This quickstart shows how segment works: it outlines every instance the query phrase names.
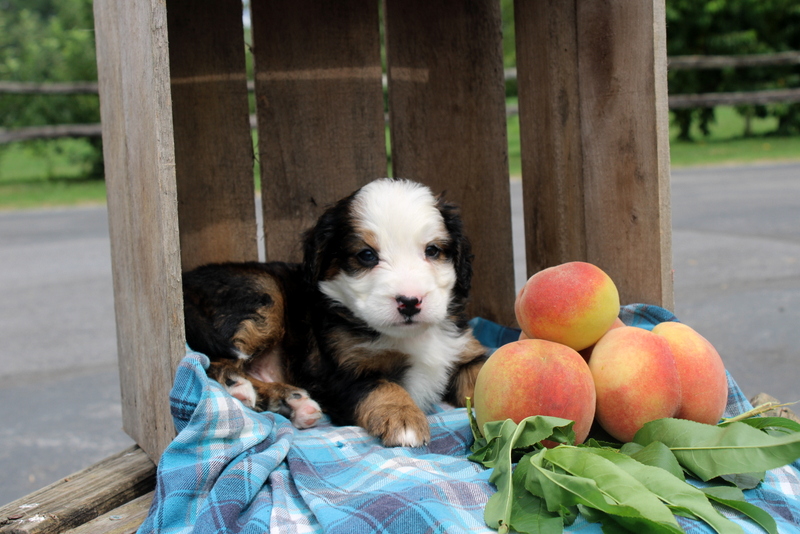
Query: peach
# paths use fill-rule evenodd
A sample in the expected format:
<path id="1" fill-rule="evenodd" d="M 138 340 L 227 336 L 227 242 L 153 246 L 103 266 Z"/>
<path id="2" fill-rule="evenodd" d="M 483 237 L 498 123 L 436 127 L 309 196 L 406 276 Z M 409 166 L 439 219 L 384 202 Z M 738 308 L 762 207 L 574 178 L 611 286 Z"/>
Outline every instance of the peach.
<path id="1" fill-rule="evenodd" d="M 518 294 L 515 303 L 516 318 L 522 330 L 530 339 L 543 339 L 560 343 L 578 351 L 594 344 L 610 327 L 619 313 L 619 297 L 618 290 L 609 276 L 599 268 L 589 263 L 581 262 L 570 262 L 545 269 L 531 276 Z"/>
<path id="2" fill-rule="evenodd" d="M 651 332 L 666 339 L 671 349 L 680 378 L 682 394 L 681 408 L 677 414 L 678 418 L 714 425 L 718 423 L 726 407 L 728 394 L 727 378 L 724 365 L 720 356 L 710 342 L 686 324 L 675 322 L 664 322 L 655 326 Z"/>
<path id="3" fill-rule="evenodd" d="M 676 416 L 680 408 L 681 396 L 681 386 L 678 370 L 666 339 L 651 332 L 637 327 L 623 326 L 607 332 L 595 346 L 588 364 L 595 382 L 597 400 L 596 417 L 599 425 L 620 442 L 629 442 L 644 424 L 655 419 Z"/>
<path id="4" fill-rule="evenodd" d="M 528 416 L 541 415 L 559 417 L 575 421 L 574 428 L 577 443 L 583 442 L 587 436 L 593 421 L 596 401 L 594 384 L 588 366 L 576 351 L 558 343 L 537 339 L 531 339 L 512 342 L 501 347 L 489 358 L 480 371 L 476 380 L 474 395 L 475 415 L 480 428 L 488 421 L 512 419 L 517 423 Z"/>
<path id="5" fill-rule="evenodd" d="M 584 360 L 588 362 L 594 349 L 595 344 L 588 347 L 584 349 L 578 351 L 580 355 L 584 358 Z M 622 320 L 617 317 L 609 328 L 609 331 L 626 325 Z"/>

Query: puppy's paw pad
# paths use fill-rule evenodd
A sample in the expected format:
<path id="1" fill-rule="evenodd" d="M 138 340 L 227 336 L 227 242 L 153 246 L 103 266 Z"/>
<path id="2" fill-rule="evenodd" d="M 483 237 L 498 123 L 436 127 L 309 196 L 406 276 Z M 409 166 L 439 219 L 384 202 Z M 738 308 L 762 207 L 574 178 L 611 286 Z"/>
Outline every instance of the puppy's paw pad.
<path id="1" fill-rule="evenodd" d="M 245 379 L 239 379 L 234 383 L 228 382 L 224 388 L 230 393 L 230 395 L 239 400 L 247 407 L 252 408 L 256 405 L 257 399 L 257 394 L 251 383 Z"/>
<path id="2" fill-rule="evenodd" d="M 286 401 L 293 411 L 290 418 L 294 426 L 299 429 L 309 428 L 315 426 L 322 416 L 322 412 L 318 403 L 312 399 L 303 391 L 297 391 L 292 393 Z"/>

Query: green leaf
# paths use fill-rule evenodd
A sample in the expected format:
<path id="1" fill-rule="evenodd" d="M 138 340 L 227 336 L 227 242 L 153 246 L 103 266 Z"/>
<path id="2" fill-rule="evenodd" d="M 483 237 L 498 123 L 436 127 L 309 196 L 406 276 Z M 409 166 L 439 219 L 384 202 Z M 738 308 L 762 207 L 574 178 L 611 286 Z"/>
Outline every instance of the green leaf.
<path id="1" fill-rule="evenodd" d="M 518 424 L 509 419 L 501 422 L 492 422 L 484 424 L 483 434 L 487 441 L 487 445 L 469 457 L 471 460 L 480 461 L 485 467 L 494 468 L 488 480 L 497 487 L 497 492 L 490 498 L 483 516 L 488 526 L 496 529 L 509 524 L 512 517 L 512 508 L 518 497 L 513 484 L 512 475 L 512 468 L 515 456 L 520 450 L 527 450 L 537 446 L 541 447 L 540 442 L 555 435 L 566 438 L 571 436 L 574 441 L 573 421 L 554 417 L 534 416 L 525 419 Z"/>
<path id="2" fill-rule="evenodd" d="M 578 508 L 580 512 L 589 523 L 601 523 L 603 534 L 630 534 L 630 530 L 624 527 L 615 521 L 613 516 L 587 506 L 579 505 Z"/>
<path id="3" fill-rule="evenodd" d="M 740 422 L 761 430 L 768 429 L 777 429 L 784 433 L 796 432 L 800 432 L 800 423 L 784 417 L 751 417 L 740 421 Z M 733 423 L 722 422 L 719 426 L 728 426 Z"/>
<path id="4" fill-rule="evenodd" d="M 605 448 L 620 449 L 620 443 L 616 442 L 611 442 L 607 441 L 599 440 L 595 438 L 589 438 L 583 444 L 579 445 L 584 447 L 601 448 Z"/>
<path id="5" fill-rule="evenodd" d="M 614 521 L 631 530 L 658 533 L 679 533 L 683 532 L 671 512 L 655 495 L 648 491 L 632 477 L 598 454 L 602 449 L 562 446 L 543 451 L 529 457 L 533 468 L 529 470 L 526 486 L 528 490 L 544 499 L 548 510 L 556 511 L 563 506 L 581 505 L 593 508 L 614 516 Z M 562 474 L 557 467 L 569 472 Z"/>
<path id="6" fill-rule="evenodd" d="M 670 473 L 680 480 L 685 481 L 683 470 L 674 454 L 670 451 L 668 447 L 661 442 L 653 442 L 645 447 L 636 443 L 627 443 L 619 450 L 624 454 L 643 464 L 663 469 Z"/>
<path id="7" fill-rule="evenodd" d="M 501 500 L 493 502 L 494 494 L 487 504 L 484 516 L 487 525 L 496 522 L 501 529 L 504 525 L 517 532 L 524 534 L 562 534 L 564 526 L 564 522 L 559 514 L 550 512 L 546 509 L 542 499 L 532 494 L 525 489 L 524 485 L 527 478 L 527 472 L 530 467 L 530 462 L 523 459 L 512 473 L 513 498 L 511 500 L 511 506 L 509 515 L 501 519 L 496 519 L 494 514 L 503 513 Z M 499 510 L 494 509 L 499 504 Z"/>
<path id="8" fill-rule="evenodd" d="M 704 521 L 720 534 L 739 534 L 743 532 L 740 526 L 721 515 L 710 503 L 702 491 L 674 476 L 662 468 L 643 464 L 630 456 L 607 450 L 595 450 L 596 454 L 613 463 L 636 480 L 650 492 L 666 503 L 675 512 L 697 518 Z M 641 454 L 649 449 L 652 445 L 635 454 Z M 663 449 L 667 449 L 664 445 L 660 444 Z"/>
<path id="9" fill-rule="evenodd" d="M 780 467 L 800 458 L 800 432 L 778 437 L 769 435 L 741 422 L 737 422 L 724 427 L 677 419 L 660 419 L 646 424 L 635 435 L 633 441 L 645 446 L 655 441 L 660 441 L 667 445 L 683 467 L 706 481 L 722 475 L 757 472 Z"/>
<path id="10" fill-rule="evenodd" d="M 722 475 L 720 478 L 734 485 L 740 490 L 753 489 L 757 487 L 764 480 L 766 473 L 765 471 L 754 473 L 742 473 L 727 475 Z"/>
<path id="11" fill-rule="evenodd" d="M 751 503 L 746 502 L 742 493 L 738 488 L 723 486 L 705 488 L 702 490 L 708 497 L 718 503 L 736 510 L 748 517 L 759 525 L 770 534 L 778 534 L 777 524 L 772 516 L 761 508 Z"/>
<path id="12" fill-rule="evenodd" d="M 514 454 L 520 456 L 537 446 L 541 447 L 541 441 L 546 440 L 574 443 L 573 421 L 556 417 L 540 416 L 533 416 L 522 420 L 518 425 L 511 420 L 487 422 L 483 427 L 483 434 L 486 444 L 478 448 L 468 459 L 478 461 L 488 468 L 494 467 L 501 457 L 505 460 L 514 458 Z"/>
<path id="13" fill-rule="evenodd" d="M 471 397 L 466 397 L 466 410 L 470 427 L 474 440 L 472 447 L 474 452 L 475 447 L 479 448 L 485 445 L 486 441 L 480 431 L 479 426 L 473 412 Z"/>

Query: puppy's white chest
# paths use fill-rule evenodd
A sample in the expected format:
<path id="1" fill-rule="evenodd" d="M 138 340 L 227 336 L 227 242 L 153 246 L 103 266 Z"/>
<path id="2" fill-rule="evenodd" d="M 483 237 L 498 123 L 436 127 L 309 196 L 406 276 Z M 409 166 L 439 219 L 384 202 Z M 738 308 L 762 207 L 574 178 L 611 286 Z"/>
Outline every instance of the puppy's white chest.
<path id="1" fill-rule="evenodd" d="M 394 348 L 409 355 L 409 361 L 410 367 L 403 378 L 402 385 L 408 392 L 417 405 L 424 411 L 430 410 L 433 405 L 441 399 L 446 390 L 452 369 L 459 358 L 465 347 L 466 341 L 463 336 L 433 327 L 418 337 L 399 340 Z"/>

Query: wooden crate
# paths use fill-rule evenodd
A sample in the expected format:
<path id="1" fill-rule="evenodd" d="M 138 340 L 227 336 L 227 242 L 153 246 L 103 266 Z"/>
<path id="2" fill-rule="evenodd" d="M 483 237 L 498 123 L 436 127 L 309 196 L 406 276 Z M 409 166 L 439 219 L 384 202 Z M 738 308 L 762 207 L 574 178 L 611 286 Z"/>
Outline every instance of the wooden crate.
<path id="1" fill-rule="evenodd" d="M 167 399 L 176 365 L 184 354 L 181 271 L 211 261 L 257 259 L 258 242 L 263 239 L 268 259 L 299 259 L 299 235 L 328 204 L 373 179 L 388 174 L 380 45 L 379 0 L 252 0 L 252 23 L 264 235 L 257 235 L 241 0 L 94 0 L 123 408 L 124 428 L 155 462 L 174 435 Z M 664 0 L 519 0 L 515 5 L 522 163 L 528 273 L 572 259 L 590 261 L 607 271 L 619 285 L 623 302 L 645 302 L 672 307 L 665 29 Z M 514 291 L 500 10 L 498 0 L 386 0 L 382 7 L 385 32 L 392 167 L 394 175 L 422 181 L 460 204 L 476 254 L 472 314 L 512 324 Z"/>
<path id="2" fill-rule="evenodd" d="M 388 174 L 382 75 L 387 77 L 393 174 L 424 182 L 460 204 L 476 255 L 472 313 L 506 324 L 513 323 L 514 284 L 499 0 L 335 0 L 251 0 L 264 236 L 257 235 L 253 166 L 241 0 L 94 0 L 94 4 L 124 427 L 139 446 L 0 509 L 0 532 L 133 532 L 145 515 L 159 456 L 175 434 L 167 400 L 177 364 L 185 352 L 180 272 L 209 261 L 256 260 L 261 239 L 268 259 L 299 260 L 298 236 L 328 204 L 373 179 Z M 527 273 L 566 261 L 583 260 L 598 264 L 616 280 L 623 302 L 647 302 L 672 308 L 668 127 L 664 0 L 516 0 L 515 13 Z M 380 50 L 382 4 L 388 68 L 383 72 Z M 38 501 L 36 511 L 20 512 L 29 501 Z"/>

